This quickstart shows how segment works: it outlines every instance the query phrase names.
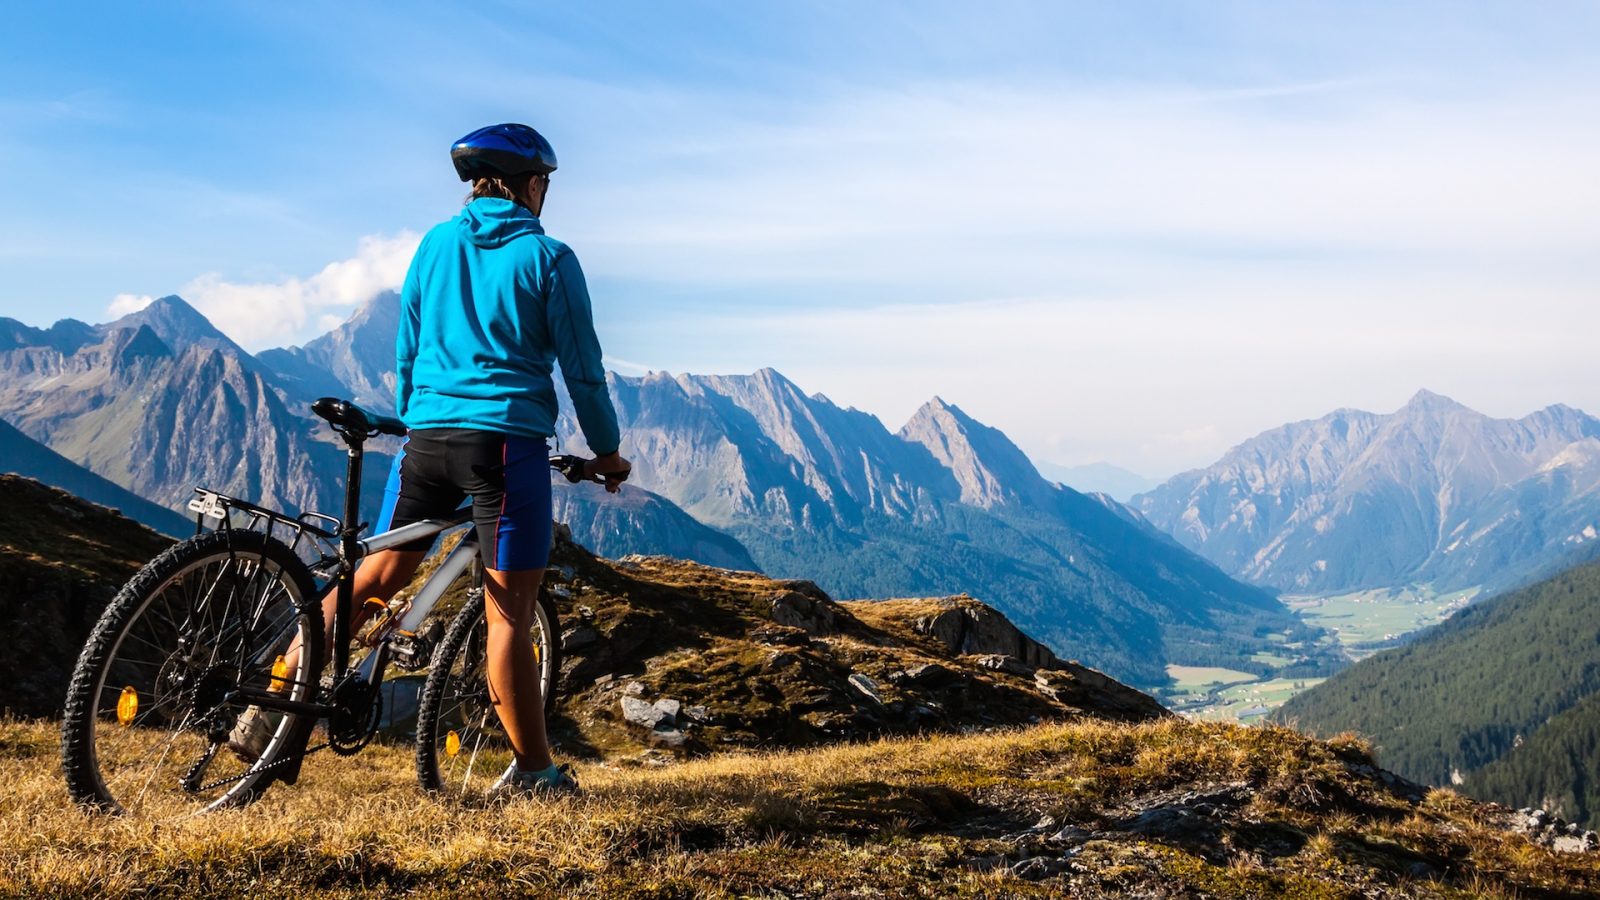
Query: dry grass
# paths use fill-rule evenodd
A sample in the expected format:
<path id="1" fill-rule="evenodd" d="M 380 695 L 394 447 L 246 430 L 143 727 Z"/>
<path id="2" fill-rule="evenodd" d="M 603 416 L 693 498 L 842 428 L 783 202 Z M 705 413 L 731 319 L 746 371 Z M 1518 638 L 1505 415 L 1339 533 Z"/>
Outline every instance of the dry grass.
<path id="1" fill-rule="evenodd" d="M 312 891 L 351 897 L 409 892 L 487 897 L 529 893 L 574 896 L 1052 896 L 1069 888 L 1092 896 L 1181 886 L 1215 896 L 1346 896 L 1357 890 L 1397 896 L 1582 896 L 1600 889 L 1600 865 L 1590 858 L 1557 856 L 1493 828 L 1486 808 L 1441 791 L 1415 804 L 1386 791 L 1366 768 L 1360 745 L 1318 743 L 1286 729 L 1251 729 L 1168 720 L 1139 726 L 1084 722 L 974 735 L 886 741 L 791 753 L 723 756 L 657 768 L 586 767 L 583 798 L 476 808 L 429 799 L 415 790 L 408 748 L 375 747 L 352 759 L 314 755 L 296 787 L 277 786 L 249 809 L 173 821 L 107 818 L 70 808 L 57 771 L 54 725 L 42 722 L 1 722 L 0 893 L 23 896 L 282 895 Z M 1123 831 L 1130 810 L 1170 790 L 1232 782 L 1249 784 L 1253 798 L 1216 847 L 1192 846 L 1180 838 Z M 1096 833 L 1061 876 L 1038 884 L 966 864 L 975 857 L 1020 850 L 1014 835 L 1046 813 Z M 1253 835 L 1262 828 L 1302 837 L 1298 848 L 1268 852 Z"/>
<path id="2" fill-rule="evenodd" d="M 908 623 L 921 618 L 933 618 L 952 609 L 983 606 L 977 601 L 965 596 L 844 601 L 839 604 L 870 626 L 882 629 L 904 628 Z"/>

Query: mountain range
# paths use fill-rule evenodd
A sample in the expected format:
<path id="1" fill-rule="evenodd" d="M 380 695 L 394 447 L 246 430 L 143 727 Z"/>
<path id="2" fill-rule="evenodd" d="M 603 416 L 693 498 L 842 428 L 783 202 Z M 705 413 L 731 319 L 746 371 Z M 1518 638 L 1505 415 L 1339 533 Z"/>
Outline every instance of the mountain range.
<path id="1" fill-rule="evenodd" d="M 1347 410 L 1274 429 L 1236 447 L 1210 468 L 1182 474 L 1124 506 L 1105 494 L 1084 494 L 1046 478 L 1006 435 L 935 396 L 895 432 L 868 413 L 805 392 L 772 368 L 746 375 L 607 376 L 636 472 L 621 499 L 561 486 L 556 509 L 583 542 L 606 554 L 663 553 L 780 576 L 803 573 L 839 597 L 969 593 L 993 604 L 1056 649 L 1141 685 L 1163 684 L 1166 664 L 1213 665 L 1265 673 L 1255 658 L 1273 645 L 1297 647 L 1296 671 L 1308 675 L 1340 663 L 1270 592 L 1331 592 L 1427 582 L 1443 589 L 1517 584 L 1600 551 L 1600 420 L 1559 405 L 1516 420 L 1493 419 L 1427 391 L 1390 416 Z M 342 395 L 381 411 L 393 410 L 392 342 L 399 300 L 385 292 L 332 332 L 301 346 L 247 354 L 180 298 L 168 297 L 102 326 L 67 320 L 43 330 L 0 319 L 0 419 L 71 462 L 161 506 L 180 509 L 197 483 L 294 511 L 339 509 L 345 454 L 305 405 L 318 395 Z M 375 514 L 391 448 L 379 443 L 365 470 L 364 512 Z M 562 414 L 558 438 L 569 451 L 585 449 L 569 414 Z"/>
<path id="2" fill-rule="evenodd" d="M 579 537 L 605 553 L 670 552 L 722 565 L 814 578 L 838 597 L 874 597 L 969 593 L 993 604 L 1058 650 L 1141 684 L 1162 683 L 1167 662 L 1244 666 L 1271 641 L 1310 635 L 1269 593 L 1240 584 L 1104 497 L 1084 495 L 1047 481 L 1004 435 L 936 397 L 896 433 L 868 414 L 804 392 L 771 369 L 744 376 L 608 376 L 641 496 L 624 502 L 562 488 L 560 507 Z M 95 473 L 165 506 L 180 506 L 197 483 L 294 510 L 338 510 L 344 457 L 321 422 L 304 413 L 306 402 L 320 394 L 339 394 L 388 410 L 396 297 L 385 293 L 362 307 L 347 324 L 301 347 L 247 354 L 178 297 L 167 297 L 115 322 L 94 326 L 68 320 L 44 330 L 0 320 L 0 419 Z M 388 462 L 380 453 L 367 463 L 366 507 L 375 508 Z M 566 418 L 560 427 L 568 449 L 582 448 Z"/>
<path id="3" fill-rule="evenodd" d="M 1494 419 L 1439 395 L 1422 390 L 1396 413 L 1384 415 L 1348 409 L 1273 429 L 1234 447 L 1211 467 L 1184 473 L 1130 503 L 1153 523 L 1238 578 L 1279 590 L 1300 593 L 1329 593 L 1427 583 L 1442 591 L 1477 586 L 1503 589 L 1556 570 L 1600 540 L 1600 420 L 1568 406 L 1555 405 L 1518 419 Z"/>
<path id="4" fill-rule="evenodd" d="M 1104 498 L 1087 496 L 1044 480 L 1010 439 L 936 396 L 895 433 L 873 416 L 805 392 L 773 369 L 742 376 L 652 375 L 608 377 L 637 483 L 668 498 L 698 520 L 735 536 L 768 574 L 807 573 L 836 596 L 861 597 L 967 592 L 996 606 L 1046 643 L 1140 684 L 1161 683 L 1167 662 L 1244 666 L 1269 643 L 1268 633 L 1304 639 L 1308 632 L 1270 594 L 1241 585 Z M 557 429 L 568 448 L 584 447 L 570 417 L 562 416 Z"/>
<path id="5" fill-rule="evenodd" d="M 307 396 L 287 390 L 283 379 L 212 326 L 206 318 L 179 297 L 158 298 L 142 310 L 101 326 L 63 319 L 48 329 L 34 329 L 10 319 L 0 319 L 0 419 L 76 464 L 165 508 L 182 509 L 196 484 L 226 491 L 288 511 L 337 511 L 341 506 L 344 454 L 322 422 L 305 414 Z M 379 452 L 368 463 L 368 506 L 376 508 L 388 462 Z"/>

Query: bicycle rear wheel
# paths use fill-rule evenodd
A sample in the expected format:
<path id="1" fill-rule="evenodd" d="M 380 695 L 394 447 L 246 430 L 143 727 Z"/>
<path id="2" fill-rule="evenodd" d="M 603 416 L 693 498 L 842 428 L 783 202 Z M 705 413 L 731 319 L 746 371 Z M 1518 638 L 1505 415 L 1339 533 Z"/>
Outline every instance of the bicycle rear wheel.
<path id="1" fill-rule="evenodd" d="M 76 802 L 111 812 L 170 817 L 247 803 L 256 798 L 279 770 L 272 765 L 288 751 L 300 752 L 313 721 L 307 716 L 268 714 L 269 737 L 257 760 L 239 758 L 224 745 L 250 701 L 237 695 L 240 689 L 272 690 L 287 700 L 312 701 L 320 668 L 321 614 L 313 578 L 303 563 L 282 543 L 253 531 L 210 533 L 170 547 L 136 574 L 107 607 L 81 653 L 69 685 L 63 722 L 62 763 L 69 791 Z M 296 638 L 303 649 L 292 672 L 279 660 Z"/>
<path id="2" fill-rule="evenodd" d="M 471 589 L 467 600 L 434 653 L 418 709 L 416 759 L 419 782 L 425 791 L 466 797 L 476 783 L 485 788 L 511 763 L 512 749 L 490 699 L 486 676 L 486 622 L 482 587 Z M 561 661 L 558 614 L 549 593 L 541 588 L 530 633 L 536 660 L 546 721 L 554 712 Z"/>

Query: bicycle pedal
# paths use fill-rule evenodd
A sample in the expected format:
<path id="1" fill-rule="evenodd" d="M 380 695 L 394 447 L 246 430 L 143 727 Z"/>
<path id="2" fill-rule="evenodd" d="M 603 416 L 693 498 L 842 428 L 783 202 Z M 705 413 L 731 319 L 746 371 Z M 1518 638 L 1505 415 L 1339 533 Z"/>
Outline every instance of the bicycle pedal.
<path id="1" fill-rule="evenodd" d="M 405 634 L 397 635 L 390 639 L 390 661 L 401 669 L 414 672 L 426 667 L 430 663 L 434 647 L 442 630 L 442 624 L 437 620 L 433 620 L 421 633 L 409 635 Z"/>

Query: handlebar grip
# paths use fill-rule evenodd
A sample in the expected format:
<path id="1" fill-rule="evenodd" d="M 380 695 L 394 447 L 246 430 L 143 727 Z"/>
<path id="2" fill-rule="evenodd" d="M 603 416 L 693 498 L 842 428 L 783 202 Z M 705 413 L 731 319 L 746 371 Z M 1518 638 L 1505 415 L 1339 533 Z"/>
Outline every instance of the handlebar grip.
<path id="1" fill-rule="evenodd" d="M 569 482 L 575 484 L 586 481 L 608 486 L 619 485 L 627 480 L 631 473 L 631 469 L 618 472 L 607 473 L 591 477 L 586 475 L 588 460 L 572 455 L 560 455 L 549 457 L 550 466 L 561 473 Z"/>
<path id="2" fill-rule="evenodd" d="M 569 482 L 574 484 L 589 481 L 599 484 L 607 484 L 606 480 L 598 476 L 590 478 L 585 475 L 586 466 L 588 461 L 580 457 L 572 455 L 552 456 L 549 461 L 552 468 L 560 472 Z"/>

